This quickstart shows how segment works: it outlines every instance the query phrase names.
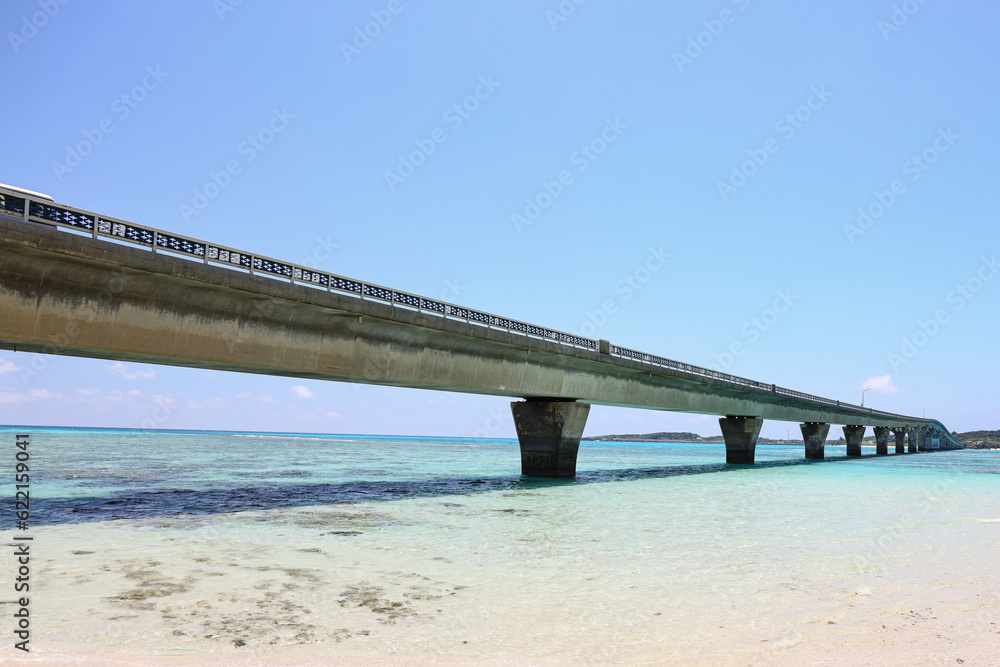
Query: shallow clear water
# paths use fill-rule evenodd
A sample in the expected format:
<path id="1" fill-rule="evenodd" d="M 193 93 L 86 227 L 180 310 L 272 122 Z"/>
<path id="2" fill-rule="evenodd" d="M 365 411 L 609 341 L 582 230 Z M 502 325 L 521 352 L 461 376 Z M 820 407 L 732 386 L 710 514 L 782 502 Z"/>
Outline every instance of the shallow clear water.
<path id="1" fill-rule="evenodd" d="M 575 481 L 522 479 L 516 441 L 393 437 L 0 428 L 0 451 L 13 452 L 14 432 L 31 434 L 36 640 L 39 647 L 189 652 L 320 648 L 353 656 L 410 656 L 565 662 L 723 662 L 735 656 L 765 656 L 841 632 L 867 633 L 857 614 L 871 614 L 872 629 L 885 621 L 918 626 L 911 616 L 966 612 L 999 621 L 997 548 L 1000 538 L 1000 452 L 956 451 L 847 460 L 843 448 L 828 448 L 826 462 L 804 462 L 802 447 L 758 447 L 756 466 L 725 466 L 723 445 L 583 442 Z M 10 542 L 13 512 L 3 516 L 4 540 Z"/>

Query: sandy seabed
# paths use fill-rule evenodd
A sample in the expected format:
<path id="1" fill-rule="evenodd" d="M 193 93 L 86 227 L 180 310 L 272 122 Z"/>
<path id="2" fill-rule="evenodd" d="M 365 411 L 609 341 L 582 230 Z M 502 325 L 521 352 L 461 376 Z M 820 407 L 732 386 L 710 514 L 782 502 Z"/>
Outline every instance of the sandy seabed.
<path id="1" fill-rule="evenodd" d="M 14 649 L 12 592 L 6 574 L 0 615 L 8 619 L 0 646 L 0 663 L 54 665 L 728 665 L 737 666 L 1000 665 L 1000 486 L 990 454 L 966 454 L 791 466 L 643 479 L 620 483 L 527 486 L 483 492 L 214 513 L 154 515 L 143 518 L 53 523 L 34 529 L 31 550 L 31 654 Z M 0 552 L 0 573 L 17 572 L 13 548 Z M 948 464 L 965 470 L 981 469 L 984 474 L 948 473 Z"/>
<path id="2" fill-rule="evenodd" d="M 443 556 L 406 552 L 409 539 L 361 542 L 352 528 L 378 521 L 369 511 L 351 508 L 285 511 L 281 520 L 336 528 L 324 549 L 300 543 L 236 540 L 202 527 L 171 524 L 132 529 L 124 522 L 110 522 L 88 538 L 116 546 L 92 551 L 68 548 L 70 527 L 52 527 L 44 542 L 70 550 L 39 557 L 37 592 L 31 654 L 15 650 L 10 638 L 0 650 L 0 662 L 36 665 L 606 665 L 1000 665 L 1000 562 L 993 543 L 1000 521 L 974 521 L 963 541 L 936 548 L 898 538 L 884 559 L 867 570 L 846 568 L 836 574 L 773 570 L 744 556 L 745 585 L 726 568 L 707 573 L 705 581 L 685 577 L 686 592 L 671 597 L 662 584 L 642 583 L 650 566 L 638 558 L 632 573 L 593 565 L 593 572 L 574 571 L 554 589 L 544 588 L 553 573 L 530 570 L 519 575 L 504 557 L 505 583 L 490 570 L 485 578 Z M 480 522 L 509 521 L 516 507 L 478 516 Z M 910 554 L 905 565 L 893 566 L 895 548 Z M 586 555 L 570 567 L 588 568 Z"/>

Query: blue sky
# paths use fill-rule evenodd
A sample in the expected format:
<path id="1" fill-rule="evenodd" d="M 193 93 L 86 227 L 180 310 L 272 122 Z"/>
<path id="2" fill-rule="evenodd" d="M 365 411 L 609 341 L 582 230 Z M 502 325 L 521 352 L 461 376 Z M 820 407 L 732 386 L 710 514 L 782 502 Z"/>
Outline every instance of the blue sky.
<path id="1" fill-rule="evenodd" d="M 819 395 L 856 402 L 867 385 L 866 405 L 902 413 L 934 416 L 956 431 L 1000 427 L 1000 302 L 998 208 L 999 6 L 969 1 L 802 3 L 749 0 L 668 3 L 587 1 L 271 3 L 228 0 L 171 3 L 10 0 L 0 10 L 4 144 L 0 157 L 0 182 L 45 192 L 64 203 L 434 297 Z M 512 437 L 514 430 L 506 399 L 0 352 L 0 419 L 2 423 Z M 594 407 L 586 434 L 680 430 L 718 434 L 714 417 Z M 761 434 L 782 437 L 797 425 L 768 421 Z"/>

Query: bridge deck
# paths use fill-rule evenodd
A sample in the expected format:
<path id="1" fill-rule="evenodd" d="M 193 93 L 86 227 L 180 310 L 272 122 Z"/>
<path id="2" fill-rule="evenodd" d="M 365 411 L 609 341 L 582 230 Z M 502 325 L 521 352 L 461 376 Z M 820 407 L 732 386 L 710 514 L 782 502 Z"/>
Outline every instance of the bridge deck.
<path id="1" fill-rule="evenodd" d="M 47 202 L 15 197 L 0 190 L 0 252 L 0 348 L 341 381 L 698 413 L 750 416 L 775 420 L 905 428 L 927 427 L 949 433 L 938 421 L 881 412 L 734 376 L 589 339 L 375 285 Z M 28 221 L 87 231 L 89 237 L 32 224 Z"/>

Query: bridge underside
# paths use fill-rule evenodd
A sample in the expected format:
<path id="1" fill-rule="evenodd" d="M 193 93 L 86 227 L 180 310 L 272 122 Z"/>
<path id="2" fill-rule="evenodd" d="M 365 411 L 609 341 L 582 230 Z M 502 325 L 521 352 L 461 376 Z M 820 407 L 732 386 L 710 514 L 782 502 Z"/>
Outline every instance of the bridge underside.
<path id="1" fill-rule="evenodd" d="M 728 384 L 552 342 L 368 300 L 42 228 L 25 231 L 22 223 L 0 219 L 0 346 L 5 349 L 318 379 L 486 394 L 526 399 L 606 405 L 826 424 L 834 423 L 901 428 L 909 425 L 896 418 Z M 566 432 L 575 431 L 577 421 L 571 420 Z"/>

